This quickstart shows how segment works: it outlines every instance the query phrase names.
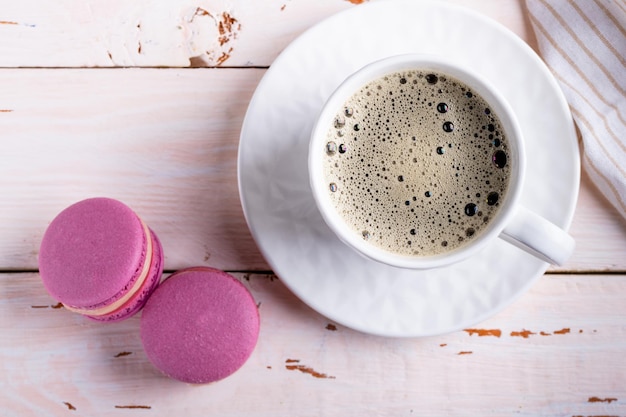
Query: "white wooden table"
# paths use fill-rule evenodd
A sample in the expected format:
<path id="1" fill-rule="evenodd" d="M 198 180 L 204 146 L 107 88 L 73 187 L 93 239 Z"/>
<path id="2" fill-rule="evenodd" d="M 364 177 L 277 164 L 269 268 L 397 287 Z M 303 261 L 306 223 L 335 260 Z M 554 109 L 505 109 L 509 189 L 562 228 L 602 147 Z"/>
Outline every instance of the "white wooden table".
<path id="1" fill-rule="evenodd" d="M 552 269 L 507 309 L 473 328 L 442 336 L 419 339 L 389 339 L 362 334 L 336 324 L 310 309 L 288 291 L 261 256 L 246 226 L 237 192 L 236 159 L 240 129 L 249 99 L 263 74 L 283 48 L 310 26 L 339 11 L 358 6 L 358 0 L 135 0 L 0 1 L 0 313 L 0 416 L 210 416 L 358 416 L 477 415 L 626 416 L 626 223 L 601 197 L 583 172 L 580 195 L 571 232 L 577 241 L 576 253 L 564 267 Z M 227 379 L 211 385 L 191 386 L 165 378 L 149 364 L 140 344 L 138 316 L 119 324 L 101 325 L 67 312 L 46 294 L 37 271 L 38 246 L 48 222 L 65 206 L 92 195 L 119 198 L 135 209 L 159 235 L 165 248 L 167 272 L 194 265 L 209 265 L 232 272 L 251 290 L 259 305 L 263 325 L 257 348 L 243 368 Z M 456 0 L 502 22 L 535 48 L 535 40 L 521 0 Z"/>

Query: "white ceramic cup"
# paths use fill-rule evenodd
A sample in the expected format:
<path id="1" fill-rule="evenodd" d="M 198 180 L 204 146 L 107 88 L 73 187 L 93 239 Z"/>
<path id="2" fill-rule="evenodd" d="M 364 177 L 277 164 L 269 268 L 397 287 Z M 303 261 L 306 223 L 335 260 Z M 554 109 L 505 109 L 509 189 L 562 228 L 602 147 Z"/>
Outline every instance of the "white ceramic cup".
<path id="1" fill-rule="evenodd" d="M 389 57 L 369 64 L 352 74 L 334 91 L 321 110 L 311 133 L 308 164 L 311 187 L 318 209 L 331 230 L 344 242 L 362 255 L 388 265 L 405 268 L 422 269 L 441 267 L 455 263 L 474 255 L 494 239 L 500 238 L 550 264 L 561 265 L 571 256 L 574 248 L 574 240 L 566 231 L 519 204 L 524 181 L 526 161 L 523 136 L 513 111 L 503 97 L 486 80 L 442 56 L 414 54 Z M 509 145 L 510 180 L 505 196 L 499 201 L 500 207 L 485 229 L 469 242 L 459 247 L 441 254 L 426 256 L 410 256 L 387 251 L 367 241 L 347 224 L 335 208 L 330 198 L 329 185 L 324 175 L 323 159 L 326 155 L 327 133 L 343 105 L 355 92 L 368 83 L 390 73 L 412 69 L 428 70 L 446 74 L 463 82 L 484 98 L 501 123 Z"/>

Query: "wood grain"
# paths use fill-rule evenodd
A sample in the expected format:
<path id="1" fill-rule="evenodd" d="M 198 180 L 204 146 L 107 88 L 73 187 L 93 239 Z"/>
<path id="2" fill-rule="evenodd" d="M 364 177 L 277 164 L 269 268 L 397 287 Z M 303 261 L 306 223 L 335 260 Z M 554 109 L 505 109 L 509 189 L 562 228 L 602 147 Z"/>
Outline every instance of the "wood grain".
<path id="1" fill-rule="evenodd" d="M 316 0 L 314 4 L 305 1 L 283 0 L 252 1 L 246 0 L 189 0 L 169 1 L 139 0 L 130 2 L 121 0 L 98 0 L 49 2 L 38 0 L 22 0 L 18 2 L 5 2 L 0 9 L 0 63 L 0 67 L 169 67 L 206 66 L 267 67 L 290 42 L 311 26 L 332 14 L 354 7 L 364 1 L 332 0 Z M 524 18 L 522 5 L 517 1 L 477 0 L 469 4 L 463 0 L 446 1 L 469 6 L 501 22 L 506 22 L 510 29 L 524 39 L 530 39 L 528 21 Z"/>
<path id="2" fill-rule="evenodd" d="M 36 271 L 39 246 L 45 227 L 58 212 L 76 200 L 99 195 L 125 200 L 157 232 L 164 246 L 168 271 L 198 264 L 234 271 L 266 271 L 270 269 L 250 236 L 238 198 L 236 160 L 239 136 L 247 104 L 268 66 L 291 41 L 324 18 L 368 2 L 364 0 L 178 0 L 59 0 L 20 0 L 0 5 L 0 242 L 0 416 L 237 416 L 504 416 L 626 416 L 626 303 L 626 223 L 593 187 L 584 172 L 571 232 L 577 242 L 575 254 L 564 267 L 552 268 L 512 305 L 489 320 L 444 336 L 419 339 L 380 338 L 355 332 L 323 317 L 302 303 L 271 273 L 234 273 L 255 296 L 262 320 L 260 340 L 250 360 L 236 374 L 214 385 L 193 386 L 170 380 L 154 369 L 144 355 L 139 335 L 140 316 L 115 324 L 96 323 L 70 313 L 48 296 Z M 463 5 L 498 20 L 536 49 L 523 0 L 440 0 Z"/>
<path id="3" fill-rule="evenodd" d="M 167 269 L 178 269 L 184 266 L 209 264 L 218 268 L 235 270 L 268 269 L 251 238 L 239 203 L 236 168 L 239 130 L 251 95 L 262 74 L 263 70 L 136 70 L 0 70 L 2 105 L 14 111 L 0 114 L 4 143 L 0 161 L 0 191 L 5 197 L 0 203 L 0 231 L 3 237 L 0 247 L 0 265 L 5 269 L 35 269 L 39 242 L 47 225 L 58 212 L 74 201 L 98 195 L 121 199 L 133 208 L 159 236 L 164 246 Z"/>
<path id="4" fill-rule="evenodd" d="M 318 315 L 293 296 L 275 276 L 259 274 L 235 274 L 256 298 L 262 318 L 260 340 L 250 360 L 235 374 L 219 383 L 196 387 L 167 379 L 152 367 L 143 352 L 139 335 L 139 316 L 118 324 L 101 325 L 64 310 L 47 307 L 57 304 L 46 293 L 36 273 L 0 274 L 0 365 L 3 376 L 0 383 L 0 402 L 3 406 L 3 416 L 66 416 L 73 406 L 77 415 L 174 415 L 183 408 L 195 415 L 316 416 L 334 414 L 361 416 L 388 415 L 468 415 L 498 416 L 517 414 L 529 416 L 620 415 L 626 414 L 626 364 L 622 358 L 626 347 L 626 329 L 623 322 L 623 301 L 626 296 L 625 279 L 611 275 L 559 275 L 541 278 L 528 293 L 498 315 L 474 327 L 442 336 L 420 339 L 381 338 L 357 333 Z"/>
<path id="5" fill-rule="evenodd" d="M 101 195 L 120 199 L 135 209 L 161 238 L 166 256 L 166 269 L 173 270 L 187 266 L 208 264 L 223 269 L 241 271 L 270 269 L 252 239 L 244 219 L 238 196 L 236 165 L 239 134 L 248 102 L 265 69 L 158 69 L 46 70 L 0 69 L 0 108 L 12 110 L 0 114 L 3 136 L 3 150 L 0 154 L 0 192 L 4 197 L 0 202 L 0 236 L 0 268 L 7 270 L 36 270 L 38 246 L 47 223 L 67 205 L 84 198 Z M 565 266 L 550 270 L 563 272 L 586 271 L 626 271 L 626 224 L 584 176 L 572 229 L 577 245 L 575 254 Z"/>

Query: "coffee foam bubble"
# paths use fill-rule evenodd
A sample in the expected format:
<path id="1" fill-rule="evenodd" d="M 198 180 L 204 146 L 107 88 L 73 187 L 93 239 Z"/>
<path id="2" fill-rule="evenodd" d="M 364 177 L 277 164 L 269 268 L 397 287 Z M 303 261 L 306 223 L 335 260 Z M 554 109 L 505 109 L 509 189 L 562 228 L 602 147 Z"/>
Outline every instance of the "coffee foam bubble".
<path id="1" fill-rule="evenodd" d="M 485 100 L 461 82 L 449 76 L 437 72 L 412 70 L 390 74 L 368 84 L 345 102 L 328 131 L 325 146 L 324 171 L 331 200 L 344 220 L 360 238 L 391 252 L 408 255 L 424 256 L 437 254 L 452 250 L 479 236 L 495 215 L 506 192 L 510 175 L 510 165 L 507 161 L 509 148 L 498 118 L 490 110 Z"/>

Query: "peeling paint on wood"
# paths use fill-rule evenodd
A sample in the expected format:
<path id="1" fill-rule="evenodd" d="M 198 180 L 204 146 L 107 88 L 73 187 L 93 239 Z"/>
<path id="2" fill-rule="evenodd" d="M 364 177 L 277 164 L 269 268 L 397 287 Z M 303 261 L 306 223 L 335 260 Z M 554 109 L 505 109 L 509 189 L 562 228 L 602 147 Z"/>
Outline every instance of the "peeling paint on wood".
<path id="1" fill-rule="evenodd" d="M 558 335 L 562 335 L 567 334 L 571 332 L 571 328 L 562 328 L 564 329 L 553 331 L 552 333 L 543 331 L 539 331 L 539 335 L 544 336 Z M 532 335 L 538 334 L 529 330 L 524 329 L 521 331 L 512 331 L 510 336 L 515 337 L 520 337 L 527 338 Z M 578 332 L 582 334 L 582 330 Z"/>
<path id="2" fill-rule="evenodd" d="M 197 7 L 195 12 L 194 15 L 195 16 L 206 16 L 213 17 L 213 15 L 207 11 L 207 10 L 200 7 Z M 193 21 L 193 16 L 192 19 Z"/>
<path id="3" fill-rule="evenodd" d="M 12 21 L 0 21 L 0 25 L 4 25 L 21 26 L 33 28 L 37 26 L 33 24 L 18 23 L 20 22 Z"/>
<path id="4" fill-rule="evenodd" d="M 184 26 L 188 33 L 189 59 L 212 62 L 217 66 L 221 65 L 230 58 L 234 49 L 231 42 L 237 38 L 242 26 L 238 19 L 231 12 L 225 11 L 221 12 L 211 12 L 201 7 L 196 7 L 194 12 L 187 21 L 192 27 Z M 196 17 L 208 17 L 213 22 L 209 24 L 215 32 L 214 34 L 216 38 L 214 43 L 206 41 L 214 36 L 201 35 L 206 28 L 205 24 L 200 21 L 196 21 Z"/>
<path id="5" fill-rule="evenodd" d="M 617 401 L 617 398 L 601 398 L 594 396 L 595 397 L 590 397 L 588 400 L 588 402 L 593 403 L 601 402 L 605 402 L 610 404 L 612 402 Z"/>
<path id="6" fill-rule="evenodd" d="M 118 409 L 151 409 L 151 406 L 143 405 L 115 405 L 115 408 Z"/>
<path id="7" fill-rule="evenodd" d="M 523 330 L 518 332 L 516 331 L 512 331 L 510 335 L 510 336 L 515 337 L 520 337 L 527 338 L 531 335 L 535 335 L 537 333 L 532 332 L 529 330 L 523 329 Z"/>
<path id="8" fill-rule="evenodd" d="M 59 302 L 59 303 L 52 305 L 31 305 L 31 308 L 36 309 L 48 308 L 57 309 L 63 308 L 63 304 Z"/>
<path id="9" fill-rule="evenodd" d="M 220 36 L 219 41 L 220 45 L 223 45 L 231 40 L 231 37 L 234 38 L 237 36 L 237 32 L 234 31 L 235 27 L 238 32 L 241 29 L 241 24 L 239 24 L 237 20 L 228 13 L 223 11 L 222 16 L 222 20 L 218 22 L 218 29 Z"/>
<path id="10" fill-rule="evenodd" d="M 231 54 L 233 50 L 232 46 L 231 48 L 229 48 L 228 52 L 222 52 L 221 56 L 216 60 L 216 65 L 220 65 L 230 58 L 230 52 Z"/>
<path id="11" fill-rule="evenodd" d="M 289 370 L 297 370 L 303 373 L 308 374 L 316 378 L 325 379 L 336 379 L 336 377 L 331 375 L 327 375 L 327 374 L 316 371 L 312 368 L 304 365 L 286 365 L 286 369 Z"/>
<path id="12" fill-rule="evenodd" d="M 570 328 L 564 328 L 560 330 L 558 330 L 553 332 L 554 334 L 558 334 L 561 335 L 570 333 Z"/>
<path id="13" fill-rule="evenodd" d="M 481 336 L 490 336 L 501 337 L 501 330 L 499 329 L 464 329 L 465 333 L 466 332 L 471 336 L 475 334 L 476 334 L 480 337 Z"/>
<path id="14" fill-rule="evenodd" d="M 316 371 L 312 368 L 305 365 L 299 365 L 300 361 L 299 359 L 286 359 L 285 362 L 286 363 L 285 368 L 288 370 L 297 370 L 303 373 L 309 374 L 316 378 L 331 379 L 335 379 L 335 376 L 329 375 Z"/>

